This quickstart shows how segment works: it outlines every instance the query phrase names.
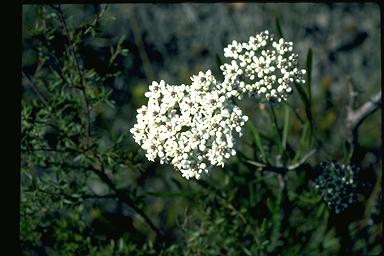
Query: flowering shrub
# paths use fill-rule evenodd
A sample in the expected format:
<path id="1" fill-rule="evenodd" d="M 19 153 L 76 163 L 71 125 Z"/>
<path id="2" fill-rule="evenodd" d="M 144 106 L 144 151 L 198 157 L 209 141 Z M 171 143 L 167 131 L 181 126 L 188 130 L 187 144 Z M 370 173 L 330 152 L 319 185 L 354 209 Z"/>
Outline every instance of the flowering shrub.
<path id="1" fill-rule="evenodd" d="M 377 118 L 366 118 L 380 108 L 381 92 L 357 107 L 354 98 L 364 101 L 364 96 L 358 95 L 350 84 L 348 92 L 341 99 L 328 88 L 340 84 L 317 79 L 339 64 L 319 66 L 318 58 L 328 59 L 313 42 L 314 74 L 312 68 L 312 50 L 308 49 L 304 69 L 299 68 L 292 44 L 285 41 L 277 19 L 276 23 L 278 38 L 267 31 L 254 35 L 246 42 L 233 42 L 223 51 L 227 61 L 217 58 L 217 68 L 213 66 L 203 49 L 192 49 L 195 42 L 184 42 L 191 47 L 176 49 L 156 35 L 165 31 L 144 31 L 142 20 L 135 20 L 137 10 L 144 10 L 150 5 L 23 5 L 22 70 L 20 204 L 20 255 L 298 255 L 382 255 L 381 176 L 380 123 Z M 197 17 L 204 26 L 214 8 L 229 11 L 223 17 L 233 12 L 250 13 L 230 8 L 243 8 L 249 4 L 237 3 L 206 8 L 191 4 L 182 5 L 191 25 Z M 172 57 L 183 59 L 181 51 L 188 48 L 198 64 L 194 70 L 206 70 L 191 76 L 176 62 L 171 65 L 163 60 Z M 337 41 L 322 30 L 313 36 L 314 42 Z M 295 45 L 302 54 L 305 37 L 299 36 L 310 28 L 304 23 Z M 153 74 L 180 81 L 173 85 L 163 81 L 153 82 Z M 161 54 L 147 41 L 153 36 L 164 49 Z M 111 27 L 127 29 L 126 24 L 132 34 L 118 36 Z M 350 46 L 343 41 L 343 46 L 331 54 L 343 51 L 348 59 Z M 165 12 L 171 8 L 155 6 L 153 14 Z M 169 77 L 165 74 L 176 66 L 180 74 Z M 212 23 L 215 28 L 224 31 L 226 26 Z M 340 73 L 339 80 L 355 74 Z M 164 26 L 173 38 L 172 26 Z M 371 34 L 372 29 L 366 42 L 378 37 Z M 121 15 L 129 18 L 129 22 L 122 22 Z M 262 26 L 269 26 L 271 21 L 266 19 Z M 236 34 L 228 33 L 227 37 L 238 38 Z M 340 10 L 341 4 L 329 7 Z M 218 36 L 221 45 L 226 37 Z M 209 41 L 204 35 L 196 39 Z M 185 40 L 176 33 L 177 41 Z M 158 20 L 155 15 L 146 21 Z M 365 62 L 364 56 L 354 59 Z M 205 15 L 192 16 L 195 11 Z M 348 38 L 343 32 L 339 39 Z M 284 17 L 284 27 L 289 26 Z M 165 51 L 170 55 L 162 58 Z M 368 86 L 362 84 L 369 94 Z"/>

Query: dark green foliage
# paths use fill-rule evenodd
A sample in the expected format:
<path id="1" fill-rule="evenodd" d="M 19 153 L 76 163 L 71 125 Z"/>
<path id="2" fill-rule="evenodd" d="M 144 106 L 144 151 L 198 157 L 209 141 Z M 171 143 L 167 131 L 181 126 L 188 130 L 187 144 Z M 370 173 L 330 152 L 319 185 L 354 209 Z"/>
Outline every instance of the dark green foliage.
<path id="1" fill-rule="evenodd" d="M 315 187 L 315 181 L 323 192 L 330 188 L 329 176 L 339 180 L 348 166 L 348 159 L 341 153 L 331 158 L 332 152 L 343 152 L 344 144 L 339 145 L 329 140 L 328 134 L 335 131 L 332 120 L 341 106 L 325 107 L 325 94 L 312 95 L 311 88 L 317 86 L 318 81 L 311 81 L 313 52 L 309 48 L 306 60 L 307 84 L 297 88 L 286 104 L 257 105 L 252 101 L 246 113 L 250 118 L 237 155 L 223 168 L 217 168 L 201 180 L 186 180 L 168 166 L 147 161 L 142 151 L 133 143 L 129 130 L 132 125 L 136 108 L 145 102 L 144 92 L 148 83 L 132 75 L 138 68 L 139 46 L 132 45 L 131 37 L 112 35 L 105 31 L 104 22 L 112 22 L 112 15 L 104 5 L 85 5 L 83 11 L 87 19 L 81 23 L 72 22 L 74 15 L 68 6 L 43 5 L 23 7 L 23 48 L 21 122 L 20 239 L 22 255 L 378 255 L 382 253 L 381 172 L 380 150 L 370 145 L 378 142 L 375 133 L 364 147 L 354 147 L 365 154 L 359 163 L 363 188 L 345 192 L 347 197 L 352 195 L 356 201 L 339 214 L 327 206 L 328 196 L 323 197 Z M 377 121 L 368 118 L 366 122 L 377 131 Z M 277 33 L 282 37 L 280 22 L 276 19 Z M 328 159 L 337 159 L 337 163 L 319 164 Z M 341 199 L 332 193 L 333 201 Z M 218 54 L 215 61 L 222 63 Z M 128 82 L 137 86 L 125 86 Z"/>

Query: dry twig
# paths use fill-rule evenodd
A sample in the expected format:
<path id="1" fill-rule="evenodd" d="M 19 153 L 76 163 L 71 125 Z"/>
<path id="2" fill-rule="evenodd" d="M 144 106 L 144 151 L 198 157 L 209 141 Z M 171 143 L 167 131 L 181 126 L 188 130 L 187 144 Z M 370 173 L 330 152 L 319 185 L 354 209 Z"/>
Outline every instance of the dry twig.
<path id="1" fill-rule="evenodd" d="M 358 140 L 358 129 L 359 127 L 367 117 L 373 113 L 381 107 L 381 92 L 379 92 L 372 97 L 370 99 L 357 109 L 354 108 L 355 102 L 355 97 L 358 95 L 350 78 L 348 81 L 349 103 L 347 109 L 347 118 L 346 122 L 347 134 L 347 140 L 350 146 L 350 151 L 348 159 L 351 160 L 353 154 L 357 144 Z"/>

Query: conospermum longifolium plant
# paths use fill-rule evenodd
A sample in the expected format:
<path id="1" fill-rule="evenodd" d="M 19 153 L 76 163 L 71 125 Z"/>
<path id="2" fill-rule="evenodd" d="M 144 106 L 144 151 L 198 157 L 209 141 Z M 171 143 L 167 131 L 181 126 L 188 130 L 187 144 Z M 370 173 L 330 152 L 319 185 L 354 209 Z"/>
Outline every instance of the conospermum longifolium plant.
<path id="1" fill-rule="evenodd" d="M 357 175 L 359 171 L 359 168 L 351 165 L 346 165 L 338 163 L 334 161 L 326 161 L 321 163 L 320 168 L 321 166 L 322 173 L 315 181 L 316 185 L 315 186 L 321 193 L 323 198 L 326 202 L 330 208 L 331 208 L 337 213 L 339 213 L 347 208 L 351 204 L 356 201 L 356 195 L 359 181 L 358 183 Z"/>
<path id="2" fill-rule="evenodd" d="M 274 36 L 267 31 L 250 37 L 248 42 L 242 43 L 233 42 L 224 49 L 224 56 L 232 59 L 231 63 L 225 63 L 220 67 L 223 72 L 224 81 L 220 82 L 213 76 L 210 70 L 191 77 L 192 83 L 188 85 L 169 85 L 163 80 L 158 83 L 154 81 L 145 95 L 148 99 L 148 104 L 141 107 L 137 110 L 137 122 L 131 130 L 135 140 L 146 153 L 147 160 L 154 161 L 158 158 L 161 164 L 169 163 L 182 173 L 182 177 L 199 179 L 202 173 L 208 173 L 213 166 L 223 166 L 230 157 L 236 155 L 235 147 L 242 134 L 242 128 L 248 119 L 234 102 L 233 98 L 241 99 L 245 95 L 256 96 L 260 102 L 269 101 L 273 102 L 285 100 L 292 91 L 291 84 L 296 83 L 303 84 L 305 71 L 298 68 L 298 55 L 293 53 L 293 47 L 291 42 L 285 42 L 282 38 L 276 41 Z"/>

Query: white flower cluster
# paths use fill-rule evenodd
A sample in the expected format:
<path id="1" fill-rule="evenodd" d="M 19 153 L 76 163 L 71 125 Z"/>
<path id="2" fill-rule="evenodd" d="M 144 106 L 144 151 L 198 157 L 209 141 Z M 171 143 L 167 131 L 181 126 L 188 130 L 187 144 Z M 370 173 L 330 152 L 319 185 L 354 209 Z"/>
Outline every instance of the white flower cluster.
<path id="1" fill-rule="evenodd" d="M 201 72 L 191 78 L 192 82 L 190 85 L 170 85 L 162 81 L 160 83 L 154 82 L 149 87 L 149 91 L 144 94 L 148 99 L 148 104 L 138 108 L 137 122 L 131 130 L 135 140 L 146 152 L 146 156 L 151 162 L 159 157 L 161 163 L 169 163 L 182 173 L 182 176 L 188 179 L 193 177 L 198 179 L 203 172 L 207 172 L 214 166 L 223 166 L 226 160 L 237 152 L 233 149 L 238 137 L 242 135 L 242 127 L 248 118 L 242 112 L 233 102 L 233 96 L 241 99 L 244 94 L 255 95 L 262 100 L 286 100 L 288 94 L 292 91 L 291 83 L 304 83 L 303 76 L 306 70 L 299 70 L 297 66 L 297 55 L 292 53 L 292 42 L 286 42 L 282 39 L 275 41 L 274 36 L 265 31 L 249 38 L 249 43 L 238 43 L 234 41 L 224 49 L 224 56 L 232 59 L 231 64 L 226 63 L 220 67 L 223 72 L 224 78 L 223 83 L 218 83 L 209 69 L 206 73 Z"/>
<path id="2" fill-rule="evenodd" d="M 293 48 L 292 42 L 287 42 L 282 38 L 275 40 L 275 37 L 267 31 L 263 31 L 255 36 L 251 36 L 248 42 L 244 43 L 239 43 L 234 41 L 224 49 L 224 56 L 232 59 L 231 63 L 225 63 L 220 67 L 224 75 L 224 81 L 221 89 L 225 92 L 228 97 L 234 96 L 240 98 L 246 93 L 251 96 L 257 96 L 260 100 L 276 101 L 286 100 L 288 94 L 292 92 L 292 83 L 304 83 L 303 75 L 307 71 L 298 69 L 298 56 L 292 52 Z"/>
<path id="3" fill-rule="evenodd" d="M 137 122 L 131 130 L 135 140 L 146 152 L 146 157 L 152 162 L 158 157 L 161 163 L 169 163 L 182 173 L 182 176 L 188 179 L 193 177 L 198 179 L 203 172 L 207 172 L 214 166 L 223 166 L 226 159 L 237 153 L 233 148 L 237 138 L 242 135 L 241 128 L 247 120 L 247 116 L 242 115 L 242 111 L 230 101 L 217 89 L 218 85 L 210 70 L 205 73 L 201 72 L 196 76 L 191 77 L 192 85 L 168 85 L 163 80 L 159 83 L 153 82 L 144 96 L 148 97 L 148 104 L 138 108 Z"/>

